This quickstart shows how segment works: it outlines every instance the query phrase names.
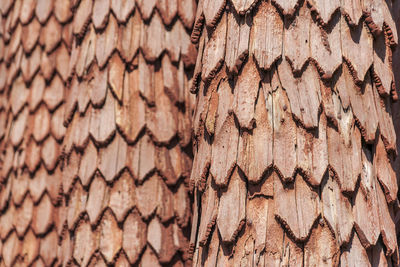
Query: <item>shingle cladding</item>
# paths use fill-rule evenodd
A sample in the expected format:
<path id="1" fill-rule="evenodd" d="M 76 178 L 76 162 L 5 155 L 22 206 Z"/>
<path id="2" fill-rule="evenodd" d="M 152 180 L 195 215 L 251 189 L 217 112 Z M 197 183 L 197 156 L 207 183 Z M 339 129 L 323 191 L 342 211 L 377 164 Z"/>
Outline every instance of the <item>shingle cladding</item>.
<path id="1" fill-rule="evenodd" d="M 195 198 L 191 244 L 194 266 L 257 266 L 390 266 L 398 264 L 398 250 L 395 225 L 398 212 L 398 165 L 396 135 L 399 113 L 392 63 L 398 42 L 395 15 L 400 13 L 400 1 L 285 1 L 281 0 L 261 1 L 220 0 L 212 1 L 199 1 L 192 39 L 199 49 L 191 90 L 198 98 L 193 124 L 195 150 L 191 181 Z"/>
<path id="2" fill-rule="evenodd" d="M 101 265 L 114 264 L 118 266 L 137 264 L 144 266 L 170 265 L 181 266 L 188 264 L 188 244 L 191 216 L 191 204 L 188 192 L 188 184 L 192 162 L 191 145 L 191 116 L 194 99 L 187 88 L 192 75 L 196 56 L 196 48 L 190 41 L 190 34 L 195 16 L 196 2 L 191 0 L 183 1 L 77 1 L 17 0 L 1 2 L 0 65 L 0 143 L 1 155 L 0 228 L 1 264 L 6 266 Z"/>
<path id="3" fill-rule="evenodd" d="M 325 1 L 321 0 L 175 0 L 164 1 L 82 0 L 60 1 L 34 0 L 4 0 L 0 6 L 0 259 L 4 266 L 101 265 L 180 266 L 184 265 L 261 266 L 388 266 L 399 265 L 396 224 L 399 218 L 398 191 L 399 161 L 396 134 L 400 129 L 398 95 L 400 62 L 396 24 L 400 25 L 400 0 Z"/>

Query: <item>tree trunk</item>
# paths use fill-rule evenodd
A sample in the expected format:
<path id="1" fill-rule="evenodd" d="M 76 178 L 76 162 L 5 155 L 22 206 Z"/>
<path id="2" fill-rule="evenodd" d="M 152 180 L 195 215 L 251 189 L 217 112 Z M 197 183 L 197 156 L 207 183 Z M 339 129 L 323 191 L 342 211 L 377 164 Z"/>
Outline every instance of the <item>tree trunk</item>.
<path id="1" fill-rule="evenodd" d="M 184 0 L 166 5 L 159 1 L 104 1 L 81 0 L 77 1 L 33 1 L 7 0 L 1 2 L 0 83 L 0 165 L 1 175 L 0 210 L 1 266 L 55 265 L 104 266 L 108 265 L 125 266 L 132 264 L 143 266 L 175 265 L 180 266 L 189 264 L 187 250 L 190 232 L 191 204 L 187 189 L 192 158 L 191 147 L 191 115 L 194 97 L 189 93 L 188 84 L 192 76 L 196 55 L 196 47 L 189 41 L 197 3 L 193 0 Z"/>
<path id="2" fill-rule="evenodd" d="M 399 1 L 229 1 L 199 1 L 192 40 L 198 44 L 199 52 L 191 89 L 198 96 L 193 125 L 195 135 L 194 158 L 191 181 L 194 186 L 194 212 L 190 245 L 194 266 L 398 266 L 398 252 L 395 223 L 398 212 L 396 165 L 397 146 L 393 119 L 398 117 L 397 94 L 393 80 L 392 55 L 398 41 L 394 17 Z"/>

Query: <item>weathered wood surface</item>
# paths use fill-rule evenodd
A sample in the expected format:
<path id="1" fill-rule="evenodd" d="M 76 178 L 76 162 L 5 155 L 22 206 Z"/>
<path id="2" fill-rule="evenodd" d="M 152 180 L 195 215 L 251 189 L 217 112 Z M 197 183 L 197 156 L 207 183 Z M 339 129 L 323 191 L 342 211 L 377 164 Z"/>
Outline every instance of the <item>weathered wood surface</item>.
<path id="1" fill-rule="evenodd" d="M 322 1 L 318 0 L 294 1 L 233 1 L 227 1 L 224 11 L 212 13 L 198 8 L 192 40 L 201 48 L 226 42 L 225 58 L 220 45 L 212 62 L 208 52 L 198 54 L 196 70 L 218 70 L 206 79 L 196 81 L 191 88 L 198 98 L 193 125 L 198 150 L 194 151 L 194 166 L 203 167 L 192 172 L 191 179 L 198 197 L 192 229 L 198 229 L 198 236 L 192 235 L 193 266 L 397 266 L 399 262 L 395 224 L 399 222 L 398 187 L 399 160 L 397 156 L 396 130 L 400 130 L 396 85 L 400 85 L 400 56 L 395 23 L 400 23 L 400 1 Z M 226 111 L 214 110 L 220 103 L 224 103 Z M 218 21 L 211 29 L 208 21 Z M 206 158 L 205 150 L 215 157 Z M 227 24 L 227 32 L 219 30 Z M 202 145 L 207 139 L 207 146 Z"/>
<path id="2" fill-rule="evenodd" d="M 3 0 L 0 8 L 0 265 L 11 266 L 108 266 L 189 266 L 350 266 L 397 266 L 399 261 L 395 223 L 399 223 L 398 182 L 400 159 L 397 155 L 400 110 L 396 88 L 400 88 L 400 52 L 396 27 L 400 27 L 400 0 L 304 0 L 135 0 L 72 0 L 58 1 L 36 0 Z"/>

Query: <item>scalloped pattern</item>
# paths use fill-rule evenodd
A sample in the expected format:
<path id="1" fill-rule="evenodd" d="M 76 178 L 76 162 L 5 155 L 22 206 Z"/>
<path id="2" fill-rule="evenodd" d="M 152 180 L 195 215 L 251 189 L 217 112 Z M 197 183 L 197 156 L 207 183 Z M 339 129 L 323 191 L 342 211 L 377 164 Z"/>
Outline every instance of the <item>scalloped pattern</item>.
<path id="1" fill-rule="evenodd" d="M 0 7 L 0 264 L 6 266 L 190 266 L 340 266 L 395 266 L 399 264 L 397 229 L 399 219 L 398 188 L 399 159 L 396 132 L 400 131 L 397 89 L 400 81 L 400 51 L 397 47 L 400 7 L 400 0 L 339 1 L 301 0 L 215 0 L 168 0 L 99 0 L 57 1 L 35 0 L 4 0 Z"/>
<path id="2" fill-rule="evenodd" d="M 398 187 L 398 165 L 396 131 L 400 125 L 397 120 L 399 107 L 396 88 L 392 63 L 399 67 L 396 48 L 397 36 L 395 23 L 400 1 L 276 1 L 256 1 L 251 11 L 244 14 L 236 1 L 228 2 L 212 31 L 205 27 L 203 16 L 210 19 L 206 9 L 198 10 L 192 40 L 198 43 L 199 52 L 191 90 L 198 98 L 193 124 L 195 149 L 191 183 L 196 196 L 190 245 L 194 266 L 373 266 L 398 264 L 398 235 L 395 228 L 399 208 L 397 199 Z"/>
<path id="3" fill-rule="evenodd" d="M 2 1 L 0 23 L 0 181 L 0 225 L 1 265 L 8 266 L 89 266 L 100 265 L 183 266 L 189 263 L 188 253 L 191 213 L 191 202 L 188 192 L 192 156 L 190 151 L 191 139 L 191 116 L 194 98 L 189 92 L 188 88 L 196 57 L 196 48 L 190 41 L 190 33 L 195 15 L 196 1 L 169 1 L 167 6 L 161 1 L 50 1 Z"/>

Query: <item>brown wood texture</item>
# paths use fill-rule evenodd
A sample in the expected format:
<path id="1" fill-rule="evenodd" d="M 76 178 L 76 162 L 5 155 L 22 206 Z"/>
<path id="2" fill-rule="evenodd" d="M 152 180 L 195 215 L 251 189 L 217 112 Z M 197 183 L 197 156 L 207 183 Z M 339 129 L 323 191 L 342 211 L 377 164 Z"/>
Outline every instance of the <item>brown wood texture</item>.
<path id="1" fill-rule="evenodd" d="M 69 0 L 2 0 L 0 4 L 0 266 L 340 266 L 399 266 L 400 208 L 398 198 L 400 159 L 397 155 L 400 142 L 395 136 L 400 130 L 400 109 L 396 88 L 400 88 L 400 51 L 397 32 L 400 28 L 400 0 Z"/>
<path id="2" fill-rule="evenodd" d="M 0 5 L 0 266 L 158 266 L 188 266 L 190 262 L 188 251 L 192 205 L 188 192 L 192 161 L 191 142 L 191 119 L 195 97 L 189 90 L 197 49 L 190 39 L 197 4 L 195 0 L 164 1 L 88 0 L 4 0 Z"/>
<path id="3" fill-rule="evenodd" d="M 400 1 L 322 1 L 314 0 L 296 1 L 235 1 L 231 0 L 210 12 L 208 1 L 199 1 L 192 39 L 199 47 L 198 56 L 191 91 L 197 94 L 197 102 L 193 124 L 194 132 L 194 160 L 191 181 L 195 198 L 192 231 L 190 243 L 194 266 L 398 266 L 399 262 L 396 225 L 399 221 L 398 182 L 399 163 L 396 134 L 400 127 L 399 112 L 395 77 L 400 78 L 400 60 L 396 24 L 400 25 Z"/>

